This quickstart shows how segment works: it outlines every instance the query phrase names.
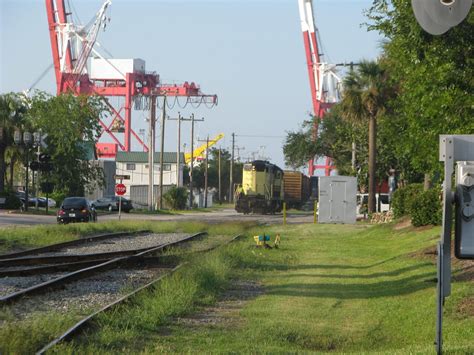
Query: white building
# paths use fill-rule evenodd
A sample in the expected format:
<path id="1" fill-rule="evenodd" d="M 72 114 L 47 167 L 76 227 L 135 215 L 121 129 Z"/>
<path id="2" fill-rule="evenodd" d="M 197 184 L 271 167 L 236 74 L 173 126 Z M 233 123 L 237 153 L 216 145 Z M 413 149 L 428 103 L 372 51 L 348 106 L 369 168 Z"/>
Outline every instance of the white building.
<path id="1" fill-rule="evenodd" d="M 146 204 L 147 200 L 147 193 L 149 182 L 149 174 L 148 153 L 144 152 L 117 152 L 116 159 L 116 175 L 129 175 L 131 179 L 121 182 L 127 187 L 127 191 L 124 196 L 139 204 Z M 163 167 L 163 181 L 164 191 L 172 185 L 183 186 L 183 181 L 184 154 L 180 153 L 180 164 L 177 164 L 177 156 L 176 152 L 164 152 Z M 158 192 L 158 187 L 160 183 L 160 153 L 155 151 L 154 158 L 154 190 Z M 179 169 L 179 178 L 176 182 L 177 174 L 177 169 Z"/>

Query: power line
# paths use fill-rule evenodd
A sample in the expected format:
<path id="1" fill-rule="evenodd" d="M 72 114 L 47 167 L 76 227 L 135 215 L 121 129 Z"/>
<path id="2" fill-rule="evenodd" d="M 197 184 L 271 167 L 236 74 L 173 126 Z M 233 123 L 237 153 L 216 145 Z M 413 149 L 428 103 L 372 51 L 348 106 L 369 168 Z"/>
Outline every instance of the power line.
<path id="1" fill-rule="evenodd" d="M 258 138 L 285 138 L 285 136 L 280 136 L 262 135 L 248 135 L 236 134 L 235 136 L 239 137 L 243 137 Z"/>

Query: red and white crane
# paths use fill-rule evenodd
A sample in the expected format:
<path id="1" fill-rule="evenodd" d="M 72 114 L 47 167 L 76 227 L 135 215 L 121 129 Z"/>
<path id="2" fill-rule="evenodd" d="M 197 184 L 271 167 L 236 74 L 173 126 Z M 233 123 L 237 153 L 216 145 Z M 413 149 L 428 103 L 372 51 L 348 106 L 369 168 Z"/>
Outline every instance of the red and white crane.
<path id="1" fill-rule="evenodd" d="M 87 27 L 72 23 L 71 14 L 71 9 L 66 9 L 65 0 L 45 0 L 56 80 L 57 94 L 66 93 L 72 93 L 76 95 L 99 95 L 105 97 L 112 114 L 108 121 L 98 118 L 103 129 L 113 140 L 115 144 L 98 143 L 99 155 L 105 157 L 114 157 L 118 146 L 122 151 L 131 151 L 132 135 L 147 152 L 148 148 L 132 127 L 132 102 L 138 108 L 143 108 L 143 98 L 148 98 L 152 96 L 185 97 L 186 103 L 190 103 L 194 106 L 202 103 L 213 105 L 217 103 L 217 95 L 204 95 L 196 84 L 186 82 L 182 85 L 161 83 L 158 73 L 145 71 L 145 62 L 140 59 L 108 59 L 103 56 L 93 47 L 97 44 L 97 37 L 100 29 L 105 27 L 108 21 L 107 10 L 111 4 L 111 0 L 106 0 Z M 109 98 L 116 97 L 120 104 L 112 105 Z M 114 130 L 115 124 L 119 122 L 120 130 Z M 87 67 L 90 59 L 90 71 Z M 96 58 L 90 58 L 93 53 Z"/>
<path id="2" fill-rule="evenodd" d="M 313 131 L 315 140 L 317 140 L 319 119 L 323 119 L 326 112 L 333 104 L 339 100 L 339 90 L 340 79 L 337 74 L 335 65 L 328 64 L 321 61 L 321 55 L 314 18 L 312 0 L 298 0 L 299 10 L 304 42 L 310 85 L 313 113 L 315 118 Z M 329 157 L 324 157 L 325 165 L 317 165 L 314 158 L 309 161 L 309 175 L 313 176 L 316 169 L 324 169 L 324 174 L 328 177 L 334 168 Z"/>

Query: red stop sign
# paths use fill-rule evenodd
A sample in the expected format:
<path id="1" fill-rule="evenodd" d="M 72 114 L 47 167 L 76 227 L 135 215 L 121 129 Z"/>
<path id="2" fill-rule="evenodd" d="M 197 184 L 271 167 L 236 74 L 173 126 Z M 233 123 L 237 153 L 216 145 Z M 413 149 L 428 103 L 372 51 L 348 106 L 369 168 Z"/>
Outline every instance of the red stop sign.
<path id="1" fill-rule="evenodd" d="M 116 194 L 119 195 L 124 195 L 126 192 L 126 187 L 125 185 L 120 183 L 121 184 L 116 184 L 115 189 Z"/>

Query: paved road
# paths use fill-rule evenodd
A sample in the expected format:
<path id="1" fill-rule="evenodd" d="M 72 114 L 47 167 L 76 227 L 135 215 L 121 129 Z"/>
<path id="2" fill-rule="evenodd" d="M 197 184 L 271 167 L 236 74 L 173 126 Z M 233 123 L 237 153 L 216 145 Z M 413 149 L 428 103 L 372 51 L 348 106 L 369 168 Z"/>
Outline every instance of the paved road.
<path id="1" fill-rule="evenodd" d="M 281 214 L 273 215 L 246 215 L 240 214 L 231 208 L 210 212 L 204 212 L 186 213 L 178 215 L 161 215 L 139 214 L 132 213 L 128 214 L 122 214 L 122 220 L 184 221 L 201 221 L 211 223 L 216 223 L 228 221 L 257 221 L 261 223 L 272 224 L 278 224 L 283 222 L 283 217 Z M 14 213 L 7 213 L 4 211 L 0 211 L 0 227 L 15 226 L 24 226 L 44 224 L 52 224 L 56 223 L 56 216 L 29 215 Z M 306 214 L 288 214 L 287 219 L 287 224 L 306 223 L 311 223 L 313 219 L 312 215 Z M 99 215 L 99 223 L 105 221 L 118 220 L 118 214 L 114 213 L 115 214 Z"/>

